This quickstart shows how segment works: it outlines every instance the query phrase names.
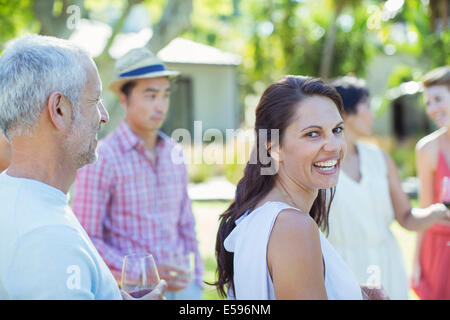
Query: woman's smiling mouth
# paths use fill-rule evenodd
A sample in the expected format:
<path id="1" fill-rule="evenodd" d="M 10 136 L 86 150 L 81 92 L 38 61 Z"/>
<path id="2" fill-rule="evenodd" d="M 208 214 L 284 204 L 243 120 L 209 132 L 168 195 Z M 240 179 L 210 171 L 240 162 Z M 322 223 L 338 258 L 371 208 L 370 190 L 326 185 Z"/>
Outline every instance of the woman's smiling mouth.
<path id="1" fill-rule="evenodd" d="M 322 174 L 333 174 L 337 172 L 338 168 L 338 161 L 337 159 L 334 159 L 330 160 L 315 162 L 313 165 L 316 170 L 317 171 Z"/>

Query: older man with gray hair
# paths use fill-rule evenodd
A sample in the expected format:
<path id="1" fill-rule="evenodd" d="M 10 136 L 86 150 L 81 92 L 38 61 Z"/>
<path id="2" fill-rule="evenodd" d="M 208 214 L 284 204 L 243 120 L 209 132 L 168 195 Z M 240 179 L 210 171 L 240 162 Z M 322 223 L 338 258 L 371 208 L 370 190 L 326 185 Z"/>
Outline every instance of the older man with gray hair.
<path id="1" fill-rule="evenodd" d="M 11 144 L 12 160 L 8 170 L 0 174 L 0 202 L 2 206 L 0 218 L 0 299 L 122 299 L 121 293 L 111 273 L 74 215 L 68 206 L 67 193 L 75 178 L 77 169 L 96 160 L 97 134 L 101 124 L 108 122 L 108 114 L 100 99 L 102 88 L 96 65 L 88 54 L 68 41 L 39 35 L 28 35 L 13 42 L 3 53 L 0 59 L 0 128 Z M 163 280 L 152 293 L 146 294 L 145 299 L 161 298 L 166 286 Z M 131 297 L 123 293 L 125 299 Z"/>

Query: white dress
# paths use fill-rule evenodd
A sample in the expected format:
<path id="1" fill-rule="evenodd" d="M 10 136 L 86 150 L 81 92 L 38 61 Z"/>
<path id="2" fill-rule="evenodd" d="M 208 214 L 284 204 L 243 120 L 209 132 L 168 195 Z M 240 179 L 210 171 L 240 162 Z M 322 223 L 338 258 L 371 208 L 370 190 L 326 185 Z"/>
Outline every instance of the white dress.
<path id="1" fill-rule="evenodd" d="M 267 247 L 274 222 L 281 211 L 289 208 L 299 210 L 281 202 L 266 202 L 265 204 L 248 214 L 244 215 L 236 221 L 236 226 L 224 242 L 225 249 L 230 252 L 234 252 L 234 274 L 235 294 L 228 289 L 228 299 L 236 299 L 261 300 L 276 299 L 273 283 L 268 269 L 266 257 L 267 253 Z M 354 276 L 319 230 L 321 246 L 325 269 L 325 286 L 328 299 L 339 299 L 356 300 L 362 299 L 361 290 Z"/>
<path id="2" fill-rule="evenodd" d="M 341 169 L 335 196 L 332 203 L 329 218 L 329 234 L 327 238 L 353 272 L 360 284 L 367 284 L 375 287 L 381 284 L 391 299 L 408 299 L 408 281 L 406 275 L 401 251 L 395 238 L 390 229 L 390 225 L 394 220 L 394 212 L 390 195 L 385 158 L 381 150 L 376 146 L 359 142 L 357 146 L 360 159 L 361 181 L 357 182 L 349 177 Z"/>

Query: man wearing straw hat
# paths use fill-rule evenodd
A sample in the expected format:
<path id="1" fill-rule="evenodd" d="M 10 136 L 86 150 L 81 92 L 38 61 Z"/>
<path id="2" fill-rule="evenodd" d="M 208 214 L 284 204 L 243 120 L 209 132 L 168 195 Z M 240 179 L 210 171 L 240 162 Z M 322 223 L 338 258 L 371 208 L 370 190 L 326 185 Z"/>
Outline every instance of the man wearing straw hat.
<path id="1" fill-rule="evenodd" d="M 170 85 L 170 78 L 177 76 L 180 72 L 167 70 L 161 60 L 145 48 L 133 49 L 116 61 L 116 77 L 109 87 L 118 97 L 126 112 L 126 117 L 119 125 L 98 147 L 99 160 L 94 164 L 86 167 L 79 171 L 76 178 L 73 201 L 73 210 L 86 230 L 104 259 L 115 276 L 119 280 L 124 255 L 132 253 L 151 253 L 154 257 L 161 277 L 167 281 L 168 287 L 167 299 L 202 299 L 202 278 L 203 266 L 198 249 L 195 230 L 195 222 L 187 192 L 188 175 L 184 163 L 174 163 L 171 158 L 174 153 L 181 154 L 181 149 L 174 141 L 159 130 L 164 121 L 169 107 Z M 189 256 L 191 261 L 190 270 L 188 265 Z"/>

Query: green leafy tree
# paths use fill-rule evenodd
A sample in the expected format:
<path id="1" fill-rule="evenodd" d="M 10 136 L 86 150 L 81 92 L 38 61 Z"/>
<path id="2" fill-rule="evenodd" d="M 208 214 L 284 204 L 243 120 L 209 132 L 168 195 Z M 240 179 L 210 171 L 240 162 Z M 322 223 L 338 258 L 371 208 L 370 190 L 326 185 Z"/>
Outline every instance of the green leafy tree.
<path id="1" fill-rule="evenodd" d="M 20 0 L 12 2 L 7 0 L 0 0 L 0 24 L 2 29 L 0 33 L 0 52 L 1 52 L 6 42 L 16 36 L 24 33 L 24 31 L 31 30 L 37 31 L 40 25 L 35 21 L 31 7 L 33 2 L 30 0 Z"/>

